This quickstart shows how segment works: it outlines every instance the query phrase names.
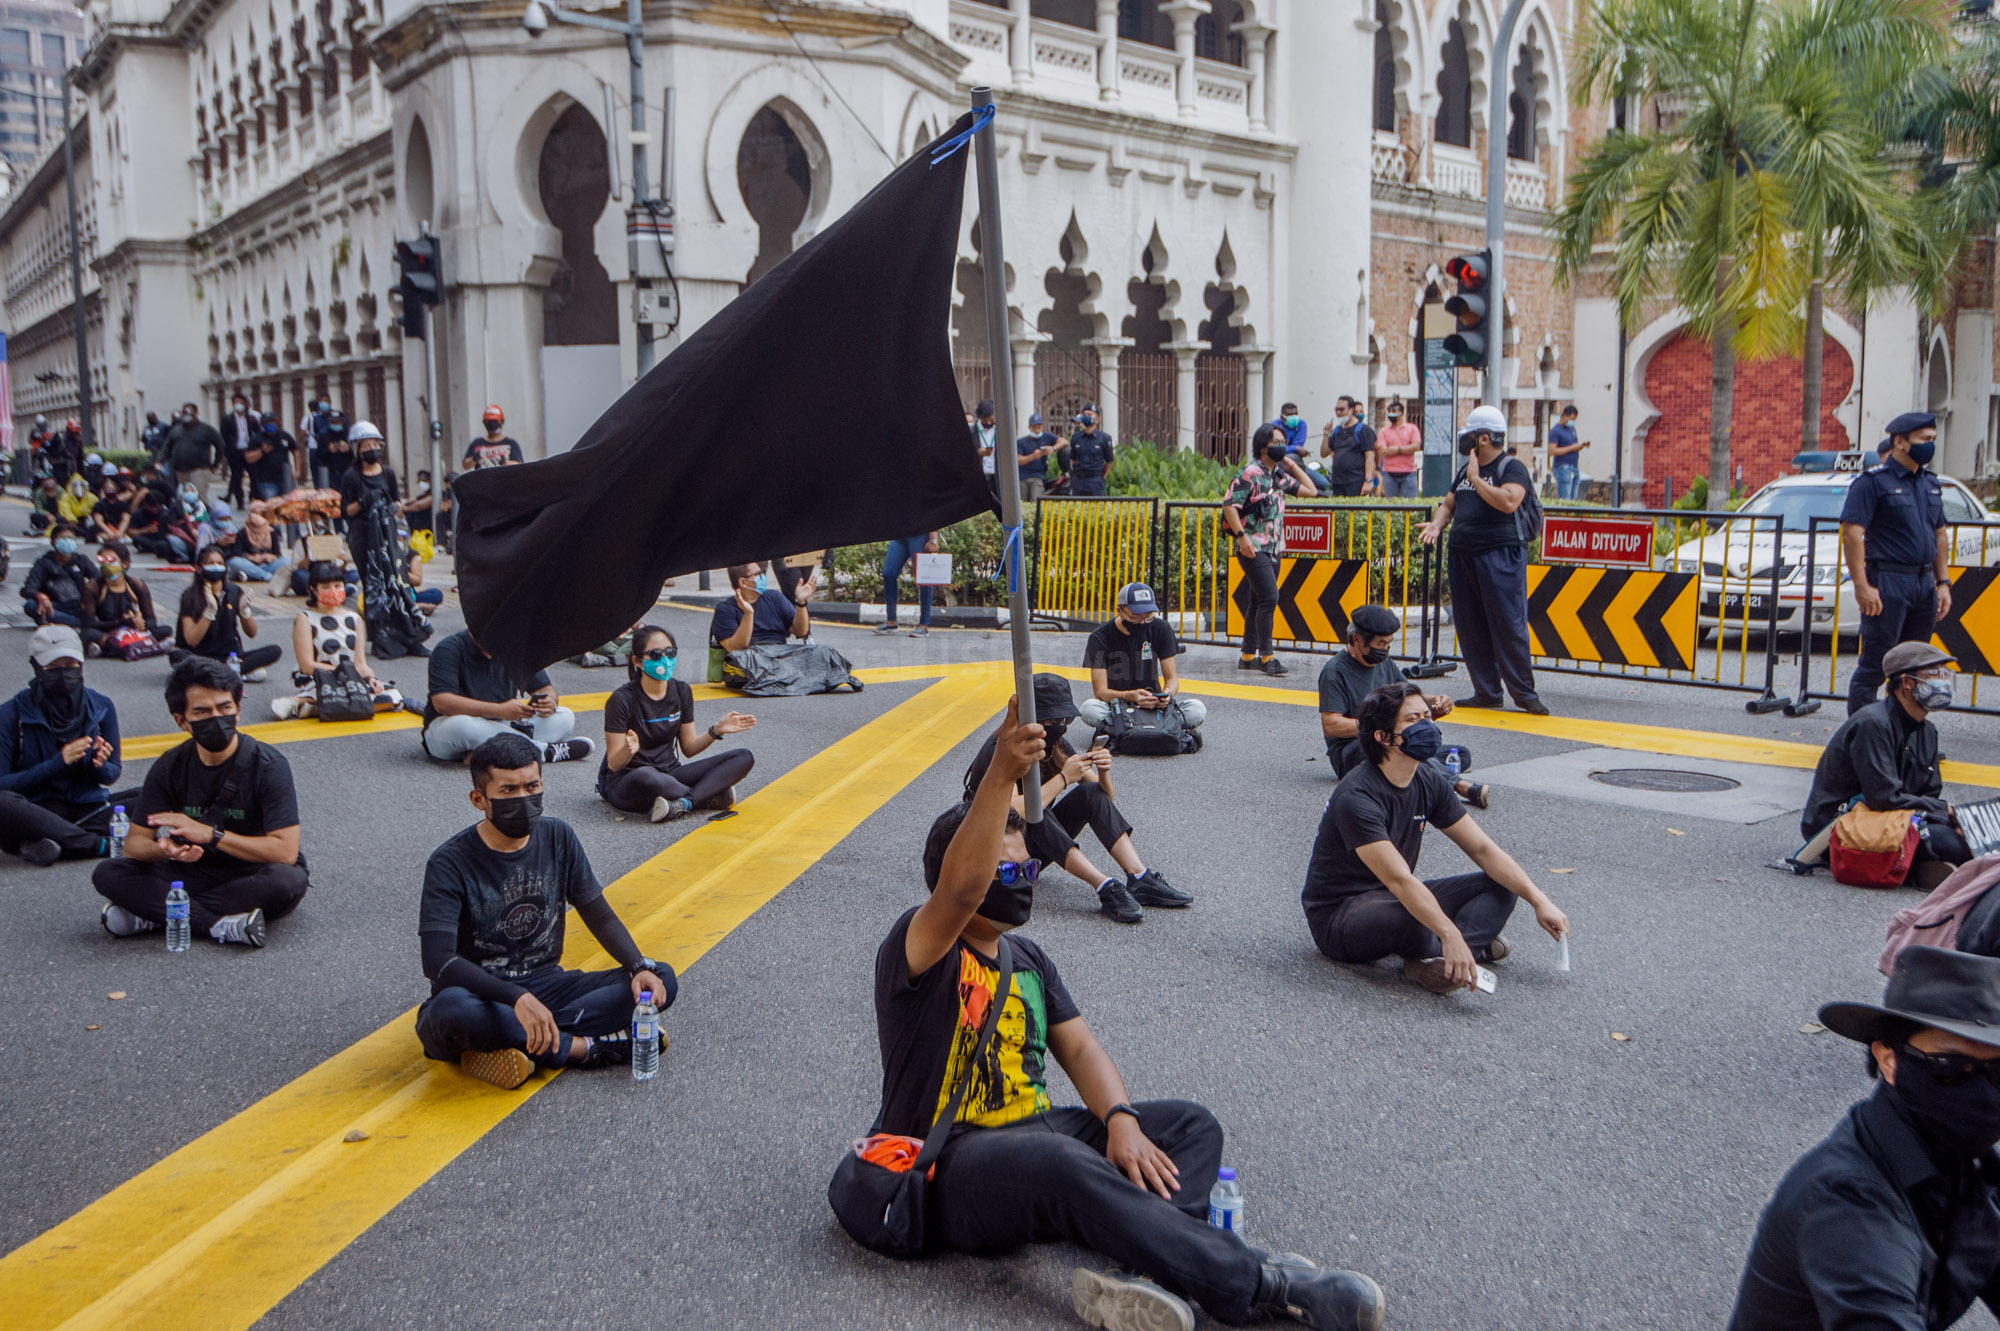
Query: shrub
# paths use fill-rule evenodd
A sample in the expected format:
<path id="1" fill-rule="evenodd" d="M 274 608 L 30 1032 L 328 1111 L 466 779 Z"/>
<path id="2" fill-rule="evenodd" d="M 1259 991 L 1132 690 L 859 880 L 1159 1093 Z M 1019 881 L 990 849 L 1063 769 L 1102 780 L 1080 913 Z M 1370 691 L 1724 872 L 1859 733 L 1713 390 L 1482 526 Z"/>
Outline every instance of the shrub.
<path id="1" fill-rule="evenodd" d="M 1120 446 L 1108 477 L 1107 490 L 1113 496 L 1156 496 L 1167 499 L 1220 501 L 1237 471 L 1192 451 L 1164 451 L 1143 440 Z"/>

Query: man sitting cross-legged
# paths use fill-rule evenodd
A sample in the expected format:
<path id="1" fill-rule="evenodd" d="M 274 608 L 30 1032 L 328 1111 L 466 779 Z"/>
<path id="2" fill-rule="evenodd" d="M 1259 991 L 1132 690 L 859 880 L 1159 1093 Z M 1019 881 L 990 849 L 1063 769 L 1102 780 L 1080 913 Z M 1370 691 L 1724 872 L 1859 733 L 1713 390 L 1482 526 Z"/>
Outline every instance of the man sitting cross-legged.
<path id="1" fill-rule="evenodd" d="M 1129 1331 L 1193 1327 L 1188 1297 L 1228 1323 L 1242 1322 L 1260 1308 L 1318 1327 L 1377 1328 L 1383 1315 L 1380 1291 L 1369 1278 L 1251 1249 L 1234 1233 L 1205 1224 L 1207 1195 L 1217 1179 L 1224 1133 L 1208 1110 L 1183 1100 L 1131 1104 L 1118 1070 L 1085 1023 L 1046 951 L 1015 934 L 1009 938 L 1013 971 L 987 1056 L 965 1068 L 999 979 L 1000 936 L 1028 922 L 1036 867 L 1010 803 L 1015 783 L 1039 765 L 1045 749 L 1040 725 L 1018 725 L 1018 704 L 1011 702 L 992 759 L 971 801 L 947 812 L 932 825 L 923 856 L 929 900 L 899 918 L 877 953 L 875 1006 L 884 1066 L 883 1099 L 874 1132 L 914 1136 L 927 1134 L 961 1074 L 971 1078 L 956 1117 L 961 1127 L 939 1155 L 927 1202 L 928 1226 L 944 1247 L 973 1254 L 998 1254 L 1032 1242 L 1071 1242 L 1094 1250 L 1136 1277 L 1078 1269 L 1072 1290 L 1079 1315 L 1092 1324 Z M 1052 1108 L 1043 1074 L 1051 1052 L 1077 1088 L 1086 1107 Z"/>
<path id="2" fill-rule="evenodd" d="M 574 711 L 560 704 L 559 696 L 545 669 L 521 685 L 512 680 L 505 665 L 479 644 L 468 628 L 446 638 L 433 649 L 428 666 L 428 690 L 421 743 L 428 756 L 441 761 L 462 762 L 486 739 L 518 732 L 533 741 L 543 762 L 573 761 L 589 757 L 596 749 L 592 740 L 574 735 Z"/>
<path id="3" fill-rule="evenodd" d="M 633 1054 L 627 1024 L 642 993 L 651 992 L 656 1009 L 665 1010 L 675 999 L 678 981 L 670 966 L 645 958 L 607 902 L 576 834 L 565 822 L 542 816 L 541 753 L 526 737 L 508 732 L 486 740 L 470 753 L 471 802 L 483 817 L 435 850 L 426 865 L 419 921 L 423 968 L 433 994 L 419 1009 L 416 1028 L 428 1058 L 458 1062 L 468 1074 L 507 1090 L 518 1086 L 540 1066 L 629 1064 Z M 620 967 L 596 972 L 566 971 L 560 964 L 569 905 Z"/>

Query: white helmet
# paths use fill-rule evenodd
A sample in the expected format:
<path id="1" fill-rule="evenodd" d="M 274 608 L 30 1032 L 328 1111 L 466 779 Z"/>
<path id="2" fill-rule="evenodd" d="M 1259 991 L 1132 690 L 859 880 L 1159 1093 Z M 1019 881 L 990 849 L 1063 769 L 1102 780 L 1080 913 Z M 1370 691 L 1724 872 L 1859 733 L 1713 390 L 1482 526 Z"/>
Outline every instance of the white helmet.
<path id="1" fill-rule="evenodd" d="M 349 443 L 356 445 L 365 441 L 385 442 L 384 437 L 376 426 L 370 422 L 364 420 L 355 422 L 349 426 L 346 437 Z"/>
<path id="2" fill-rule="evenodd" d="M 1508 426 L 1504 413 L 1497 407 L 1490 405 L 1482 405 L 1471 409 L 1458 432 L 1458 438 L 1463 439 L 1470 434 L 1483 431 L 1491 434 L 1496 443 L 1504 445 Z"/>

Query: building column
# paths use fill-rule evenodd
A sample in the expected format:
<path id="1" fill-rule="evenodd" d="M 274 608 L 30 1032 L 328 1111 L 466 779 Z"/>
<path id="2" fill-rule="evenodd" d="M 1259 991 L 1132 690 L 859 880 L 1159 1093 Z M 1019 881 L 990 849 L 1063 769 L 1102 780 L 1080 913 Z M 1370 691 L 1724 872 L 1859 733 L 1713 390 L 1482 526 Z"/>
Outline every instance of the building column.
<path id="1" fill-rule="evenodd" d="M 1198 415 L 1195 368 L 1197 355 L 1203 348 L 1201 344 L 1177 344 L 1170 347 L 1176 358 L 1176 395 L 1178 418 L 1176 434 L 1176 448 L 1183 450 L 1194 450 L 1198 432 Z"/>
<path id="2" fill-rule="evenodd" d="M 1246 102 L 1250 133 L 1268 134 L 1270 127 L 1266 104 L 1266 47 L 1275 28 L 1271 25 L 1252 20 L 1235 25 L 1235 30 L 1243 37 L 1249 80 Z"/>
<path id="3" fill-rule="evenodd" d="M 1245 362 L 1245 411 L 1251 422 L 1251 429 L 1272 419 L 1273 414 L 1266 398 L 1267 387 L 1266 366 L 1271 348 L 1259 345 L 1239 345 L 1233 352 Z"/>
<path id="4" fill-rule="evenodd" d="M 1015 421 L 1017 430 L 1025 434 L 1027 416 L 1038 409 L 1035 363 L 1036 338 L 1016 337 L 1011 342 Z"/>
<path id="5" fill-rule="evenodd" d="M 1099 428 L 1115 442 L 1120 438 L 1121 390 L 1118 381 L 1118 356 L 1122 350 L 1132 345 L 1132 340 L 1120 336 L 1086 340 L 1085 344 L 1097 352 L 1099 364 L 1097 393 L 1094 399 L 1099 409 L 1101 419 Z"/>
<path id="6" fill-rule="evenodd" d="M 1106 104 L 1117 104 L 1120 99 L 1120 53 L 1118 23 L 1119 0 L 1097 0 L 1096 26 L 1099 38 L 1098 81 L 1100 101 Z"/>
<path id="7" fill-rule="evenodd" d="M 1013 83 L 1017 88 L 1031 85 L 1033 81 L 1033 51 L 1030 0 L 1010 0 L 1011 23 L 1009 45 L 1010 70 Z"/>
<path id="8" fill-rule="evenodd" d="M 1196 18 L 1212 11 L 1208 0 L 1171 0 L 1160 7 L 1173 21 L 1175 49 L 1178 67 L 1176 83 L 1179 117 L 1192 120 L 1197 115 L 1197 87 L 1195 62 L 1194 25 Z"/>

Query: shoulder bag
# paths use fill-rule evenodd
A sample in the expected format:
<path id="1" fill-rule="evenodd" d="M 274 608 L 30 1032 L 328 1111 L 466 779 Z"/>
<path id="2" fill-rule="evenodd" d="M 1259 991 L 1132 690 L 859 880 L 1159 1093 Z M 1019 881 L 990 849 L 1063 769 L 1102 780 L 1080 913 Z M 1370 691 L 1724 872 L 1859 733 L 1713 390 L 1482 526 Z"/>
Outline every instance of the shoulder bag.
<path id="1" fill-rule="evenodd" d="M 1858 803 L 1840 815 L 1833 824 L 1829 852 L 1834 880 L 1846 885 L 1868 887 L 1898 887 L 1907 879 L 1920 836 L 1919 826 L 1909 809 L 1878 811 Z"/>
<path id="2" fill-rule="evenodd" d="M 343 660 L 333 668 L 317 668 L 313 673 L 316 715 L 321 722 L 347 722 L 371 720 L 375 714 L 373 695 L 351 660 Z"/>
<path id="3" fill-rule="evenodd" d="M 1007 937 L 998 939 L 999 982 L 965 1070 L 924 1140 L 890 1134 L 878 1134 L 856 1142 L 842 1158 L 828 1187 L 829 1201 L 843 1228 L 861 1245 L 883 1255 L 905 1259 L 923 1256 L 928 1250 L 927 1215 L 928 1185 L 936 1161 L 949 1138 L 970 1080 L 970 1070 L 980 1065 L 1010 991 L 1014 965 Z"/>

